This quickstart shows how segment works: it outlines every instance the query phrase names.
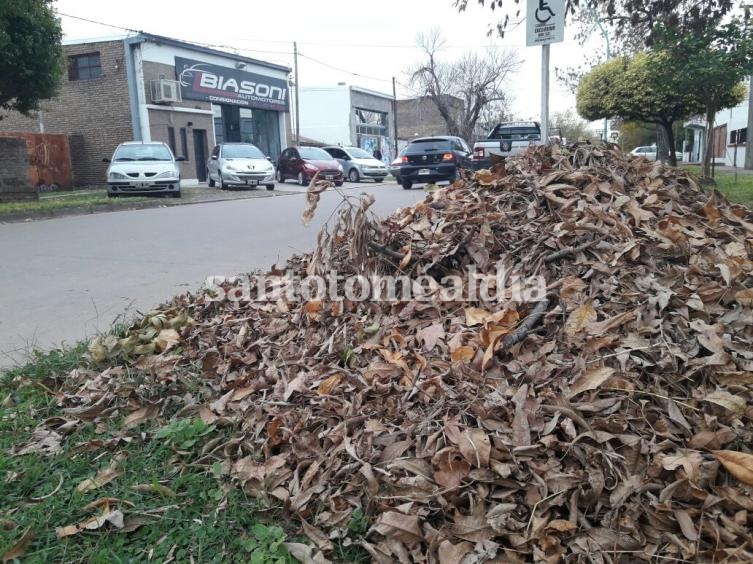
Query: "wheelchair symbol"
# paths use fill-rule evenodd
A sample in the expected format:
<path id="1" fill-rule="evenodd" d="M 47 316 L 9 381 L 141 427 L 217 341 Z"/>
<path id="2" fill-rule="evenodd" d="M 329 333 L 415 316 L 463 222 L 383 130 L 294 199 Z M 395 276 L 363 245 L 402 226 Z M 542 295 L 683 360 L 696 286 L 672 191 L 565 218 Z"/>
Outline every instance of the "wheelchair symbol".
<path id="1" fill-rule="evenodd" d="M 552 10 L 548 5 L 547 0 L 539 0 L 539 5 L 535 13 L 535 17 L 538 22 L 542 24 L 547 23 L 551 18 L 555 16 Z M 545 13 L 548 12 L 548 15 Z"/>

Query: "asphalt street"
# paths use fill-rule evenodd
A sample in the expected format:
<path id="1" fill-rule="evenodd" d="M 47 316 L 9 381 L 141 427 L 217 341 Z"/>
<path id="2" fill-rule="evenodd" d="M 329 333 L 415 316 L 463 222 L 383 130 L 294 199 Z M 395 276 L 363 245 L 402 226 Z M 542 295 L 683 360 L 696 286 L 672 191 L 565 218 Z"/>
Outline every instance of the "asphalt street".
<path id="1" fill-rule="evenodd" d="M 311 250 L 319 229 L 343 198 L 336 193 L 323 193 L 314 221 L 307 228 L 302 224 L 301 215 L 305 207 L 304 189 L 290 182 L 277 188 L 295 194 L 131 211 L 122 211 L 0 225 L 0 368 L 20 362 L 31 348 L 46 349 L 91 337 L 108 329 L 115 320 L 146 311 L 177 294 L 195 290 L 210 274 L 231 275 L 281 264 L 292 254 Z M 374 211 L 382 216 L 425 197 L 421 186 L 407 192 L 394 182 L 347 184 L 343 187 L 348 195 L 356 196 L 361 192 L 373 193 L 376 199 Z"/>

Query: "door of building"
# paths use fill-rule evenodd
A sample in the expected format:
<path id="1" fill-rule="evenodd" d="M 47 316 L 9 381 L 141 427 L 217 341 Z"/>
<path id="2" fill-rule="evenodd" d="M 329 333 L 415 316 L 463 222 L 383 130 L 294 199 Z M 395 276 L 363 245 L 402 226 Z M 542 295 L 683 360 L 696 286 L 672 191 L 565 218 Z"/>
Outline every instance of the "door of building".
<path id="1" fill-rule="evenodd" d="M 203 129 L 194 129 L 193 132 L 194 153 L 197 179 L 201 182 L 206 181 L 207 143 L 207 132 Z"/>

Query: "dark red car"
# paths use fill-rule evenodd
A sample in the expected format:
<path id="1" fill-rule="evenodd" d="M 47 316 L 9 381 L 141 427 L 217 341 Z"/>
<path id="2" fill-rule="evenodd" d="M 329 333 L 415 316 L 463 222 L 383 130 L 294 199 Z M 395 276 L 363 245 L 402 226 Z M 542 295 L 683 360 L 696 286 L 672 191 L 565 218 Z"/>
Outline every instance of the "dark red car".
<path id="1" fill-rule="evenodd" d="M 336 186 L 342 186 L 344 179 L 342 166 L 328 153 L 321 148 L 306 146 L 296 146 L 285 149 L 278 158 L 276 176 L 278 183 L 290 178 L 296 179 L 300 185 L 308 185 L 315 174 L 319 171 L 319 178 L 333 181 Z"/>

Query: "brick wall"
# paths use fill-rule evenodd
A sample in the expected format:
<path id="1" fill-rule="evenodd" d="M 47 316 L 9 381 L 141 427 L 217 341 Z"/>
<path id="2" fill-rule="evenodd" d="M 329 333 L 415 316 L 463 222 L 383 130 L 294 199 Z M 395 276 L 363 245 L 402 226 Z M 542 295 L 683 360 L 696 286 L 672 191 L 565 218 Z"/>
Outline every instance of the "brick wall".
<path id="1" fill-rule="evenodd" d="M 43 102 L 41 118 L 44 124 L 45 133 L 60 133 L 77 136 L 77 141 L 71 143 L 71 157 L 73 162 L 74 180 L 75 185 L 104 185 L 107 165 L 101 159 L 110 156 L 119 143 L 133 139 L 133 135 L 123 41 L 120 40 L 64 46 L 67 56 L 99 52 L 102 71 L 102 77 L 89 80 L 69 81 L 67 73 L 63 77 L 61 87 L 56 98 Z M 25 117 L 17 113 L 8 113 L 0 121 L 0 131 L 40 132 L 39 115 Z"/>
<path id="2" fill-rule="evenodd" d="M 0 138 L 0 202 L 14 201 L 30 199 L 38 199 L 38 193 L 29 180 L 29 165 L 27 145 L 25 139 L 15 138 Z"/>

